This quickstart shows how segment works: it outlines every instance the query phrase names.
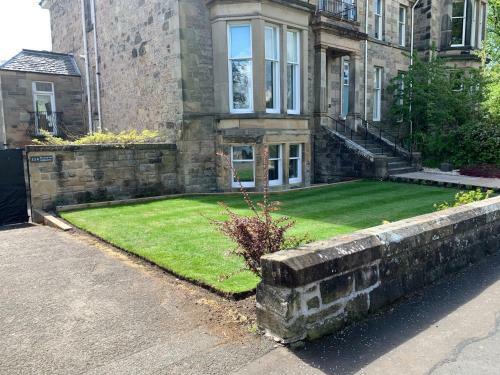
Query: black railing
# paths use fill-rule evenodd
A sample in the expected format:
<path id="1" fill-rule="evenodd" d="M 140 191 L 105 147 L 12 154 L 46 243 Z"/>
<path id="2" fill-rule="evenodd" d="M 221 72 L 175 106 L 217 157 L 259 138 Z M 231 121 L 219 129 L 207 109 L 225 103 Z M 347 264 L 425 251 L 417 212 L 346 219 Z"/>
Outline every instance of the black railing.
<path id="1" fill-rule="evenodd" d="M 53 135 L 59 135 L 62 127 L 63 121 L 63 112 L 30 112 L 30 122 L 29 133 L 34 136 L 38 136 L 42 135 L 44 131 L 49 133 Z"/>
<path id="2" fill-rule="evenodd" d="M 332 16 L 345 20 L 352 21 L 357 21 L 357 9 L 356 0 L 319 0 L 318 6 L 318 10 L 327 13 Z"/>
<path id="3" fill-rule="evenodd" d="M 332 122 L 336 132 L 341 134 L 347 138 L 362 146 L 366 149 L 369 143 L 373 142 L 379 144 L 382 155 L 387 154 L 387 155 L 391 154 L 395 156 L 403 153 L 412 163 L 413 155 L 413 140 L 411 135 L 409 135 L 402 131 L 401 127 L 398 127 L 397 134 L 386 130 L 362 118 L 358 115 L 353 117 L 353 122 L 360 121 L 362 126 L 359 126 L 355 129 L 348 125 L 346 121 L 342 119 L 338 119 L 328 115 L 326 115 Z"/>

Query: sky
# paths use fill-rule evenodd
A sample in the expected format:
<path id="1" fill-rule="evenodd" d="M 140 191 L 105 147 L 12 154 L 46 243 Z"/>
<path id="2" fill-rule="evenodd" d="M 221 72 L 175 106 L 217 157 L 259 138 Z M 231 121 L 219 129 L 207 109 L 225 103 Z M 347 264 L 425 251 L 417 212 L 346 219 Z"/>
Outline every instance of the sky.
<path id="1" fill-rule="evenodd" d="M 51 50 L 51 41 L 50 20 L 49 11 L 41 8 L 39 5 L 39 0 L 0 0 L 0 62 L 7 60 L 23 49 Z"/>

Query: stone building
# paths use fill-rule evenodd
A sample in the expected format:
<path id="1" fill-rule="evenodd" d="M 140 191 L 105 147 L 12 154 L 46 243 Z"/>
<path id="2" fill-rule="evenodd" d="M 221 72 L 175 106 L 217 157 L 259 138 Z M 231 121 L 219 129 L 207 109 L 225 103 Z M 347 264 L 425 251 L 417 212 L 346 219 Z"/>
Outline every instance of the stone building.
<path id="1" fill-rule="evenodd" d="M 77 61 L 88 93 L 89 117 L 94 129 L 118 130 L 131 128 L 160 130 L 166 141 L 177 144 L 179 185 L 183 191 L 218 191 L 236 188 L 237 184 L 220 153 L 226 154 L 246 187 L 260 189 L 267 172 L 273 189 L 306 186 L 314 182 L 332 181 L 351 176 L 385 177 L 419 167 L 419 158 L 391 139 L 388 109 L 392 94 L 387 88 L 391 79 L 409 68 L 412 43 L 424 57 L 434 43 L 440 53 L 453 59 L 454 64 L 478 64 L 470 52 L 479 47 L 484 36 L 486 2 L 479 0 L 360 0 L 134 0 L 114 1 L 92 0 L 42 0 L 41 5 L 50 10 L 54 50 L 86 57 Z M 269 157 L 268 171 L 263 171 L 264 155 Z"/>
<path id="2" fill-rule="evenodd" d="M 40 51 L 24 50 L 0 66 L 0 149 L 7 148 L 23 147 L 44 130 L 58 136 L 78 136 L 87 132 L 84 116 L 83 105 L 83 94 L 80 71 L 72 55 Z"/>

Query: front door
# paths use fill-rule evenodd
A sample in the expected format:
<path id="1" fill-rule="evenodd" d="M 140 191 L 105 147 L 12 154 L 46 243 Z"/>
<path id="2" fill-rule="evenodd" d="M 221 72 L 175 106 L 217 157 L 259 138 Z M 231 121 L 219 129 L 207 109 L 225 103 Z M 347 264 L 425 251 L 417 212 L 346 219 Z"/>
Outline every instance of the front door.
<path id="1" fill-rule="evenodd" d="M 342 78 L 341 93 L 341 118 L 345 119 L 349 111 L 349 107 L 350 85 L 350 64 L 348 60 L 343 60 L 342 67 L 342 75 L 341 80 Z"/>

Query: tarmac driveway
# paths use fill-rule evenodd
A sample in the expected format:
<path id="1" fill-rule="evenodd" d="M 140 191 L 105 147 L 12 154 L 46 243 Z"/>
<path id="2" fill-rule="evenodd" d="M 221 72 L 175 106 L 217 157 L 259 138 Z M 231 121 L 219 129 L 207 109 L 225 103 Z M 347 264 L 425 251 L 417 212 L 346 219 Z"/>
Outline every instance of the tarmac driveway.
<path id="1" fill-rule="evenodd" d="M 245 314 L 245 302 L 229 302 L 201 289 L 178 280 L 152 267 L 86 237 L 60 232 L 47 227 L 30 226 L 0 231 L 0 373 L 11 374 L 73 374 L 80 373 L 99 374 L 212 374 L 228 373 L 261 356 L 273 348 L 273 343 L 248 332 Z"/>

